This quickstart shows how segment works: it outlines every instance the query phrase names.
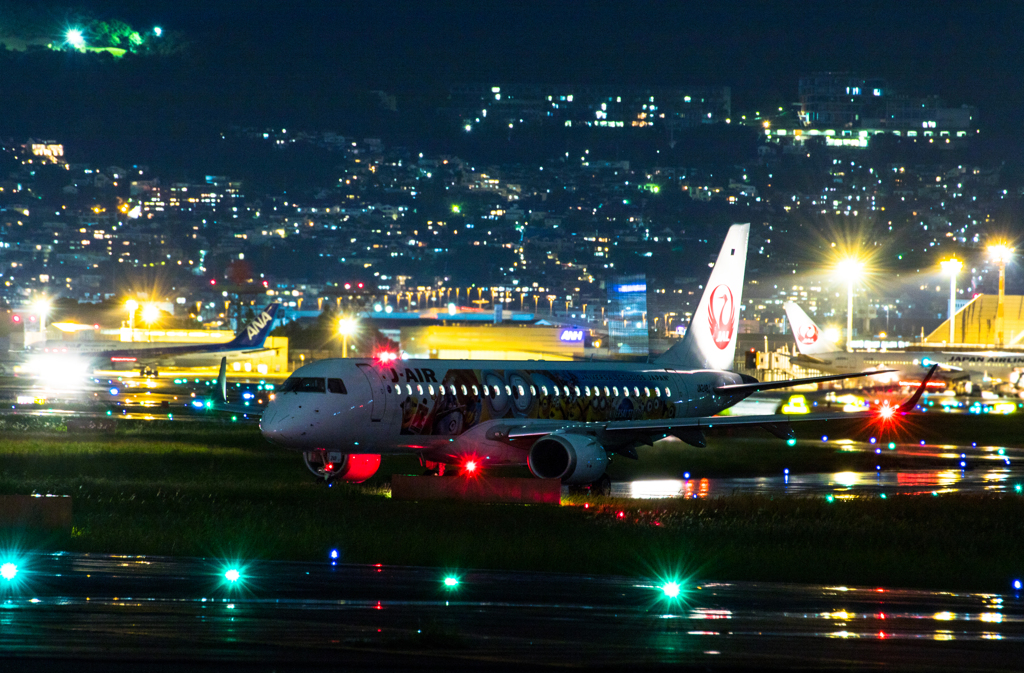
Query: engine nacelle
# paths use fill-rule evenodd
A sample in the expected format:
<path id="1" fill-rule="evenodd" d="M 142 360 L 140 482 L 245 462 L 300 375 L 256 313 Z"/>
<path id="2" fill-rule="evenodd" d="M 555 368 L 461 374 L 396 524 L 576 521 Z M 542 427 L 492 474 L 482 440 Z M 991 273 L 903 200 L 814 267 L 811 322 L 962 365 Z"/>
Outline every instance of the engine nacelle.
<path id="1" fill-rule="evenodd" d="M 607 452 L 593 437 L 579 434 L 555 432 L 536 441 L 531 448 L 528 457 L 528 467 L 533 474 L 540 478 L 560 478 L 564 484 L 585 484 L 594 482 L 603 475 L 609 462 Z"/>
<path id="2" fill-rule="evenodd" d="M 304 451 L 303 456 L 307 466 L 314 474 L 324 477 L 332 481 L 342 481 L 354 483 L 362 483 L 374 475 L 380 467 L 381 459 L 380 454 L 343 454 L 336 451 Z"/>

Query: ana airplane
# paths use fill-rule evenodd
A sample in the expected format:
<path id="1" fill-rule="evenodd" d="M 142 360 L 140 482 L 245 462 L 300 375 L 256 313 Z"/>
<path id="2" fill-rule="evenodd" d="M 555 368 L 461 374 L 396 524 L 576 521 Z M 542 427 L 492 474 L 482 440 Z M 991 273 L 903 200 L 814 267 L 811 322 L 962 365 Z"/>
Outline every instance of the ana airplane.
<path id="1" fill-rule="evenodd" d="M 869 352 L 848 352 L 839 349 L 824 336 L 822 331 L 800 306 L 788 301 L 784 306 L 800 356 L 793 361 L 803 366 L 825 372 L 837 374 L 860 372 L 870 372 L 876 380 L 891 383 L 899 381 L 916 381 L 933 365 L 939 365 L 940 376 L 948 381 L 970 381 L 974 384 L 995 385 L 1006 383 L 1013 385 L 1024 384 L 1020 374 L 1024 371 L 1024 353 L 989 351 L 959 352 L 934 349 L 907 351 Z M 882 369 L 892 370 L 888 373 L 875 373 Z M 943 382 L 933 381 L 933 385 L 942 386 Z"/>
<path id="2" fill-rule="evenodd" d="M 239 357 L 251 355 L 262 350 L 266 339 L 273 326 L 280 304 L 272 303 L 247 325 L 231 341 L 211 344 L 155 343 L 134 343 L 127 347 L 111 348 L 111 342 L 79 342 L 75 343 L 47 341 L 35 345 L 31 350 L 33 359 L 44 358 L 49 361 L 61 362 L 71 356 L 79 356 L 90 361 L 93 366 L 132 369 L 140 369 L 144 375 L 157 376 L 157 366 L 192 365 L 214 363 L 222 356 Z M 29 365 L 41 364 L 30 359 Z"/>
<path id="3" fill-rule="evenodd" d="M 671 435 L 694 446 L 706 446 L 705 429 L 720 426 L 759 426 L 781 439 L 793 436 L 786 416 L 713 416 L 757 391 L 859 376 L 855 374 L 766 383 L 726 370 L 733 365 L 749 228 L 749 224 L 731 226 L 685 338 L 651 363 L 427 360 L 403 360 L 387 352 L 374 359 L 328 359 L 298 368 L 282 385 L 261 416 L 261 433 L 273 443 L 301 452 L 308 468 L 322 478 L 361 482 L 377 471 L 383 453 L 416 453 L 427 468 L 443 471 L 443 465 L 460 465 L 467 470 L 493 465 L 526 465 L 539 478 L 559 478 L 568 484 L 607 483 L 605 472 L 611 453 L 637 459 L 636 448 Z M 903 406 L 882 409 L 889 417 L 913 409 L 921 391 Z M 803 419 L 852 418 L 858 414 L 817 414 Z"/>

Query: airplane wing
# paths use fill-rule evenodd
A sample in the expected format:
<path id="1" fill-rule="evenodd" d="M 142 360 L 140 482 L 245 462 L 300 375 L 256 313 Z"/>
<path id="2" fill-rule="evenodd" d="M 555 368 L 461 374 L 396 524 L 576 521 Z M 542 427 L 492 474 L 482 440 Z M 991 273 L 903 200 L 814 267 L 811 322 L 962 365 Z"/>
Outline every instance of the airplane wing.
<path id="1" fill-rule="evenodd" d="M 848 374 L 831 375 L 771 382 L 756 382 L 725 385 L 714 388 L 714 392 L 719 394 L 724 393 L 742 392 L 751 393 L 766 390 L 785 388 L 801 385 L 811 384 L 869 376 L 897 371 L 892 369 L 881 370 Z"/>
<path id="2" fill-rule="evenodd" d="M 543 421 L 529 422 L 508 428 L 507 437 L 513 439 L 542 436 L 560 429 L 570 431 L 577 426 L 581 430 L 609 433 L 624 433 L 631 432 L 672 434 L 676 432 L 696 432 L 717 427 L 761 427 L 781 438 L 788 438 L 793 436 L 789 423 L 795 422 L 891 418 L 908 413 L 916 407 L 929 381 L 939 366 L 933 365 L 912 396 L 897 407 L 889 407 L 861 412 L 842 412 L 811 414 L 802 416 L 764 415 L 734 416 L 710 416 L 632 421 L 613 421 L 605 423 L 581 423 L 567 424 L 557 421 Z"/>

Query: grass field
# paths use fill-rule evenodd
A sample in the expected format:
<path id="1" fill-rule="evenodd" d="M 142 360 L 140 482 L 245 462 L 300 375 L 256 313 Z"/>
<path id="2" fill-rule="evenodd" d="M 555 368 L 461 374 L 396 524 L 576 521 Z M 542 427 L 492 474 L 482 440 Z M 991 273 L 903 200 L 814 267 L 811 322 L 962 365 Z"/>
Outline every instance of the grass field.
<path id="1" fill-rule="evenodd" d="M 704 500 L 617 501 L 604 498 L 571 499 L 564 507 L 392 502 L 384 483 L 393 472 L 418 473 L 415 459 L 390 459 L 370 485 L 325 487 L 314 480 L 296 455 L 269 446 L 253 426 L 187 423 L 167 424 L 123 423 L 114 436 L 86 436 L 29 428 L 5 431 L 0 441 L 0 493 L 56 493 L 74 497 L 74 528 L 70 537 L 48 542 L 70 551 L 245 558 L 320 560 L 336 547 L 346 562 L 624 574 L 654 576 L 677 573 L 702 579 L 791 581 L 1001 591 L 1024 572 L 1024 500 L 1019 496 L 896 497 L 827 502 L 822 498 L 752 496 Z M 617 459 L 613 472 L 639 471 L 641 464 L 672 477 L 684 468 L 707 477 L 756 469 L 776 473 L 784 463 L 795 471 L 857 469 L 861 454 L 842 453 L 812 441 L 790 447 L 772 438 L 723 438 L 700 451 L 675 443 L 644 452 L 639 463 Z M 12 532 L 2 544 L 14 544 Z"/>

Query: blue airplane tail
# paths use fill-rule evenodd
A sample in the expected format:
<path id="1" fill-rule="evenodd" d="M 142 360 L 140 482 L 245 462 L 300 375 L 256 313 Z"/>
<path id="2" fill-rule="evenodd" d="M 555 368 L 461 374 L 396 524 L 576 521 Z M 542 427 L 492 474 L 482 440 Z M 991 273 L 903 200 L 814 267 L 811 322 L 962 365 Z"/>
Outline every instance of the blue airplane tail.
<path id="1" fill-rule="evenodd" d="M 266 339 L 274 324 L 276 315 L 280 307 L 280 303 L 272 303 L 265 308 L 254 320 L 247 324 L 236 337 L 225 345 L 228 349 L 249 348 L 255 349 L 262 348 Z"/>

